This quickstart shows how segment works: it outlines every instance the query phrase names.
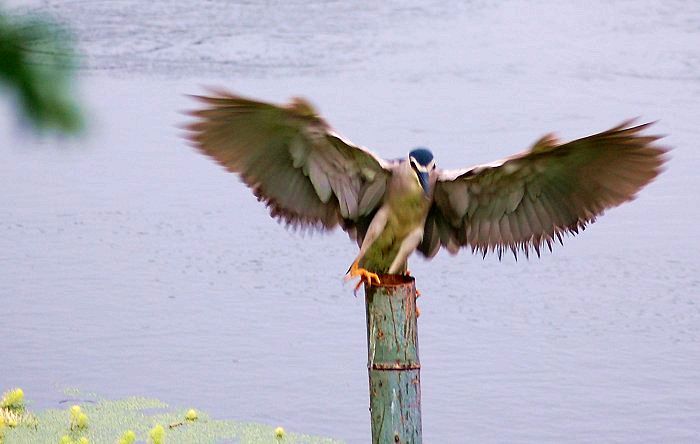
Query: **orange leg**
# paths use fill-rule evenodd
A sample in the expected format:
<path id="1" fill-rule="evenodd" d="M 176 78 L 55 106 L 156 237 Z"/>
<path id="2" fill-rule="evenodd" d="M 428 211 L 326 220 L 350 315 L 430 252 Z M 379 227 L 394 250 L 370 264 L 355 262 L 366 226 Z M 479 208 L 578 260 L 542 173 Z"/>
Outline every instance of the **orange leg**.
<path id="1" fill-rule="evenodd" d="M 346 282 L 358 276 L 360 279 L 355 288 L 354 291 L 355 292 L 365 283 L 370 286 L 375 285 L 380 285 L 381 282 L 378 275 L 367 270 L 359 267 L 358 261 L 355 261 L 350 268 L 345 278 Z"/>

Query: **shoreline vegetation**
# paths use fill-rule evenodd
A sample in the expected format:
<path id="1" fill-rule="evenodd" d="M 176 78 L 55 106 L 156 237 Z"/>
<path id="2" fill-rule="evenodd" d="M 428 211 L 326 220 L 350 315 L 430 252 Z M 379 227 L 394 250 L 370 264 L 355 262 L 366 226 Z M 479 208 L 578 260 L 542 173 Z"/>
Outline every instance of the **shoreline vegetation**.
<path id="1" fill-rule="evenodd" d="M 174 408 L 157 399 L 141 397 L 131 397 L 119 400 L 106 400 L 93 395 L 87 396 L 76 390 L 67 391 L 68 398 L 61 402 L 66 407 L 33 412 L 27 406 L 24 392 L 20 387 L 5 392 L 0 400 L 0 444 L 50 443 L 65 444 L 115 443 L 122 444 L 147 443 L 151 444 L 194 443 L 216 443 L 232 439 L 243 444 L 291 444 L 295 443 L 314 444 L 336 444 L 342 442 L 334 439 L 286 432 L 283 427 L 241 422 L 230 420 L 214 419 L 204 412 L 191 408 L 186 409 Z"/>

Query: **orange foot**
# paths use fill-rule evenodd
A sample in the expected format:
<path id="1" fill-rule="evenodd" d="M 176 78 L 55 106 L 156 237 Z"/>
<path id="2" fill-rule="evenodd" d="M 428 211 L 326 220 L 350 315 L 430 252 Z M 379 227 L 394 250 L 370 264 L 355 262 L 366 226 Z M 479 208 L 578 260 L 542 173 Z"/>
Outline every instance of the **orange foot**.
<path id="1" fill-rule="evenodd" d="M 379 285 L 381 282 L 378 275 L 360 267 L 357 261 L 352 264 L 345 278 L 346 282 L 358 276 L 360 279 L 354 289 L 355 293 L 365 282 L 368 286 L 372 286 L 374 281 L 374 284 Z"/>

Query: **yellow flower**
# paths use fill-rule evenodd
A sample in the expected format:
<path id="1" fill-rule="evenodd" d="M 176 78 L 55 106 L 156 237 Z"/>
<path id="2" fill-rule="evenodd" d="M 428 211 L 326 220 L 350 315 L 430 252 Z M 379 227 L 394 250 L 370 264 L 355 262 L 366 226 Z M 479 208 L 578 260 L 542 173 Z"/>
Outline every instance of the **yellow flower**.
<path id="1" fill-rule="evenodd" d="M 81 437 L 79 441 L 79 444 L 89 444 L 89 442 L 88 438 L 84 437 Z"/>
<path id="2" fill-rule="evenodd" d="M 75 422 L 77 422 L 78 418 L 81 413 L 81 407 L 78 405 L 73 405 L 70 409 L 71 420 Z"/>
<path id="3" fill-rule="evenodd" d="M 119 441 L 119 444 L 132 444 L 135 442 L 136 438 L 135 432 L 131 430 L 127 430 L 122 436 Z"/>
<path id="4" fill-rule="evenodd" d="M 283 427 L 277 427 L 274 432 L 277 439 L 282 439 L 285 437 L 286 433 Z"/>
<path id="5" fill-rule="evenodd" d="M 71 429 L 77 429 L 75 428 L 82 429 L 87 428 L 88 424 L 88 416 L 84 413 L 79 405 L 73 405 L 70 409 L 70 425 Z"/>
<path id="6" fill-rule="evenodd" d="M 188 421 L 196 421 L 198 418 L 198 414 L 196 410 L 194 409 L 189 409 L 186 414 L 184 418 Z"/>
<path id="7" fill-rule="evenodd" d="M 78 416 L 78 418 L 76 423 L 77 427 L 82 429 L 87 427 L 88 425 L 88 418 L 86 414 L 81 412 Z"/>
<path id="8" fill-rule="evenodd" d="M 165 431 L 162 425 L 158 424 L 154 428 L 150 430 L 149 434 L 152 444 L 164 444 L 164 439 Z"/>
<path id="9" fill-rule="evenodd" d="M 73 444 L 73 441 L 70 436 L 66 435 L 62 436 L 59 442 L 59 444 Z"/>
<path id="10" fill-rule="evenodd" d="M 1 401 L 0 402 L 0 406 L 9 409 L 19 409 L 23 408 L 24 402 L 24 391 L 20 388 L 15 388 L 17 389 L 10 390 L 4 393 Z"/>

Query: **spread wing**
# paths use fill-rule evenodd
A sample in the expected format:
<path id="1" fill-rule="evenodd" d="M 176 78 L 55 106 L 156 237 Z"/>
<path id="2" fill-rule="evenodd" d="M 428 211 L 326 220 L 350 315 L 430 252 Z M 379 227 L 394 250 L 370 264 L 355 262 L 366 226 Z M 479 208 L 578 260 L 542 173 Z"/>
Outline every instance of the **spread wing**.
<path id="1" fill-rule="evenodd" d="M 241 178 L 270 209 L 271 215 L 294 227 L 305 227 L 327 230 L 340 224 L 354 236 L 353 230 L 357 222 L 369 216 L 382 201 L 390 173 L 384 161 L 372 153 L 341 138 L 317 113 L 311 104 L 300 98 L 293 99 L 288 105 L 278 106 L 252 100 L 223 91 L 215 91 L 211 97 L 195 96 L 204 106 L 200 109 L 190 112 L 197 120 L 187 126 L 188 137 L 200 151 L 213 158 L 228 170 L 239 174 Z"/>
<path id="2" fill-rule="evenodd" d="M 426 222 L 424 238 L 419 250 L 428 257 L 435 255 L 441 245 L 454 254 L 461 246 L 468 246 L 484 254 L 495 250 L 500 257 L 507 247 L 516 256 L 521 249 L 527 256 L 531 247 L 539 254 L 544 243 L 550 249 L 555 238 L 561 243 L 563 233 L 576 233 L 582 230 L 606 209 L 633 199 L 637 192 L 660 173 L 666 149 L 653 144 L 661 137 L 640 134 L 650 123 L 632 127 L 631 120 L 607 131 L 563 144 L 551 135 L 547 135 L 534 144 L 530 150 L 493 163 L 457 171 L 442 171 L 435 188 L 434 202 Z"/>

